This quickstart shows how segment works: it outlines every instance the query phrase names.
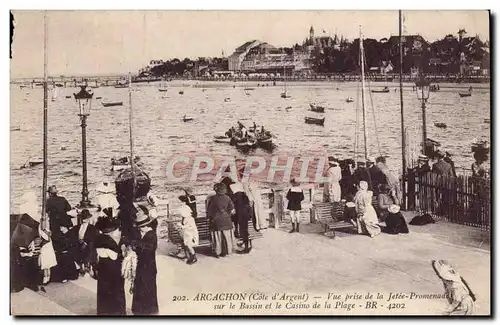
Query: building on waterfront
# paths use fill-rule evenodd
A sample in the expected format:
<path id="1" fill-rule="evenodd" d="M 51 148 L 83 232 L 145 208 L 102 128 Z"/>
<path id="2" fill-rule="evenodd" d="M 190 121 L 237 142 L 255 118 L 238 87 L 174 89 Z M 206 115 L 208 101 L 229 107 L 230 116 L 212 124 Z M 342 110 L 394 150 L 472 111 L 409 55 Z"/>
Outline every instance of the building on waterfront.
<path id="1" fill-rule="evenodd" d="M 252 48 L 260 44 L 261 44 L 261 42 L 257 40 L 250 40 L 252 41 L 248 41 L 242 45 L 235 49 L 234 53 L 229 56 L 228 59 L 228 69 L 231 71 L 240 71 L 242 63 L 245 57 Z"/>

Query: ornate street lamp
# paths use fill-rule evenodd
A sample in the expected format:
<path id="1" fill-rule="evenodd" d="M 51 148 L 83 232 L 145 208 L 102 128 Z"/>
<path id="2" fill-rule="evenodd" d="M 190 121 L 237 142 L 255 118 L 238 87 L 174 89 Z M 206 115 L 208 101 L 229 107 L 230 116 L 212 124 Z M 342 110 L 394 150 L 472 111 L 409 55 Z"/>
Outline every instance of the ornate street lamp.
<path id="1" fill-rule="evenodd" d="M 89 194 L 87 184 L 87 168 L 86 145 L 86 120 L 90 113 L 93 95 L 92 89 L 85 86 L 81 86 L 80 92 L 74 94 L 74 97 L 77 102 L 79 106 L 79 112 L 78 116 L 80 117 L 82 130 L 82 167 L 83 173 L 82 196 L 82 200 L 80 201 L 79 208 L 89 208 L 93 207 L 90 202 L 88 195 Z"/>
<path id="2" fill-rule="evenodd" d="M 426 126 L 426 103 L 429 98 L 430 92 L 430 81 L 426 79 L 422 73 L 419 80 L 416 83 L 416 88 L 417 98 L 421 101 L 422 115 L 422 135 L 423 139 L 422 144 L 422 153 L 425 154 L 425 145 L 427 137 Z"/>

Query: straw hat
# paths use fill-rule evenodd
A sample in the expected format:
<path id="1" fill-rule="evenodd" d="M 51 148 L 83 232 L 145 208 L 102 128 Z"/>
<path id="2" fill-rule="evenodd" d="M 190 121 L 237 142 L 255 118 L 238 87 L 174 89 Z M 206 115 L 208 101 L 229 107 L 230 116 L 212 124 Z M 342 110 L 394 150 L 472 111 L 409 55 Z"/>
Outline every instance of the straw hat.
<path id="1" fill-rule="evenodd" d="M 107 182 L 103 182 L 99 184 L 96 189 L 99 192 L 105 194 L 109 193 L 113 193 L 114 192 L 114 188 L 112 187 L 110 183 Z"/>
<path id="2" fill-rule="evenodd" d="M 454 269 L 448 261 L 442 260 L 432 260 L 432 265 L 437 275 L 443 279 L 448 281 L 461 282 L 461 278 L 460 276 Z"/>
<path id="3" fill-rule="evenodd" d="M 400 210 L 400 206 L 398 205 L 393 204 L 389 206 L 388 211 L 393 214 L 395 214 L 399 212 Z"/>
<path id="4" fill-rule="evenodd" d="M 156 207 L 156 206 L 158 202 L 158 197 L 152 194 L 153 193 L 148 193 L 146 197 L 148 203 L 152 206 Z"/>
<path id="5" fill-rule="evenodd" d="M 328 160 L 329 165 L 334 166 L 338 166 L 339 162 L 338 163 L 338 159 L 333 156 L 330 156 L 329 155 Z"/>
<path id="6" fill-rule="evenodd" d="M 375 163 L 376 162 L 375 157 L 372 156 L 367 158 L 367 163 Z"/>
<path id="7" fill-rule="evenodd" d="M 421 161 L 427 161 L 430 159 L 425 155 L 419 155 L 418 160 Z"/>
<path id="8" fill-rule="evenodd" d="M 140 228 L 149 225 L 153 220 L 149 215 L 149 210 L 145 207 L 141 205 L 138 205 L 136 221 L 135 222 L 135 227 Z"/>

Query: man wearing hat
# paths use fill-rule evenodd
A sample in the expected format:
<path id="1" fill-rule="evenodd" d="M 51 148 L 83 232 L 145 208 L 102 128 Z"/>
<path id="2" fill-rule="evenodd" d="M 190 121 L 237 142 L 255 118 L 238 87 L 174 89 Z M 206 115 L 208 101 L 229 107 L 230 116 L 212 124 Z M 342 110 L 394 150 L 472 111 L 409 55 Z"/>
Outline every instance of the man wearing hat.
<path id="1" fill-rule="evenodd" d="M 442 176 L 453 176 L 452 168 L 451 165 L 444 161 L 444 155 L 439 149 L 436 153 L 436 157 L 438 160 L 432 167 L 432 172 Z"/>
<path id="2" fill-rule="evenodd" d="M 373 192 L 374 192 L 374 196 L 378 196 L 379 192 L 379 186 L 382 184 L 386 184 L 386 178 L 384 174 L 381 170 L 376 164 L 376 161 L 374 157 L 368 157 L 367 160 L 367 164 L 368 170 L 372 184 Z"/>
<path id="3" fill-rule="evenodd" d="M 451 166 L 452 173 L 455 178 L 456 176 L 456 171 L 454 162 L 451 157 L 452 155 L 447 150 L 445 153 L 445 157 L 442 159 L 446 162 Z"/>
<path id="4" fill-rule="evenodd" d="M 324 191 L 323 196 L 324 198 L 324 202 L 340 202 L 341 198 L 341 191 L 340 182 L 342 178 L 342 172 L 339 163 L 338 159 L 331 156 L 328 159 L 329 167 L 327 170 L 326 175 L 327 181 L 324 185 Z"/>
<path id="5" fill-rule="evenodd" d="M 65 198 L 57 195 L 58 191 L 56 186 L 50 186 L 48 190 L 49 196 L 46 202 L 46 211 L 49 217 L 49 222 L 50 226 L 51 236 L 54 241 L 57 241 L 60 236 L 62 236 L 61 227 L 71 228 L 73 225 L 71 218 L 67 213 L 71 210 L 71 206 Z"/>
<path id="6" fill-rule="evenodd" d="M 417 173 L 419 177 L 425 176 L 428 172 L 431 172 L 431 168 L 429 164 L 429 159 L 427 156 L 423 155 L 419 155 L 418 160 L 418 162 Z"/>

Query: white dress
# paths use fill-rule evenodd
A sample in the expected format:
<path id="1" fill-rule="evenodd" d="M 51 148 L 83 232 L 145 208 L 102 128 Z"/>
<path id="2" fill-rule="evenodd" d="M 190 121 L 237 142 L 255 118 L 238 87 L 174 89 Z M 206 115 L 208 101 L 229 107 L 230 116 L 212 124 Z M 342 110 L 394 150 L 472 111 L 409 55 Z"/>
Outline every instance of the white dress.
<path id="1" fill-rule="evenodd" d="M 373 191 L 359 190 L 356 195 L 354 201 L 359 221 L 358 224 L 358 233 L 366 232 L 372 236 L 378 235 L 382 231 L 378 225 L 378 218 L 375 210 L 372 205 Z"/>

